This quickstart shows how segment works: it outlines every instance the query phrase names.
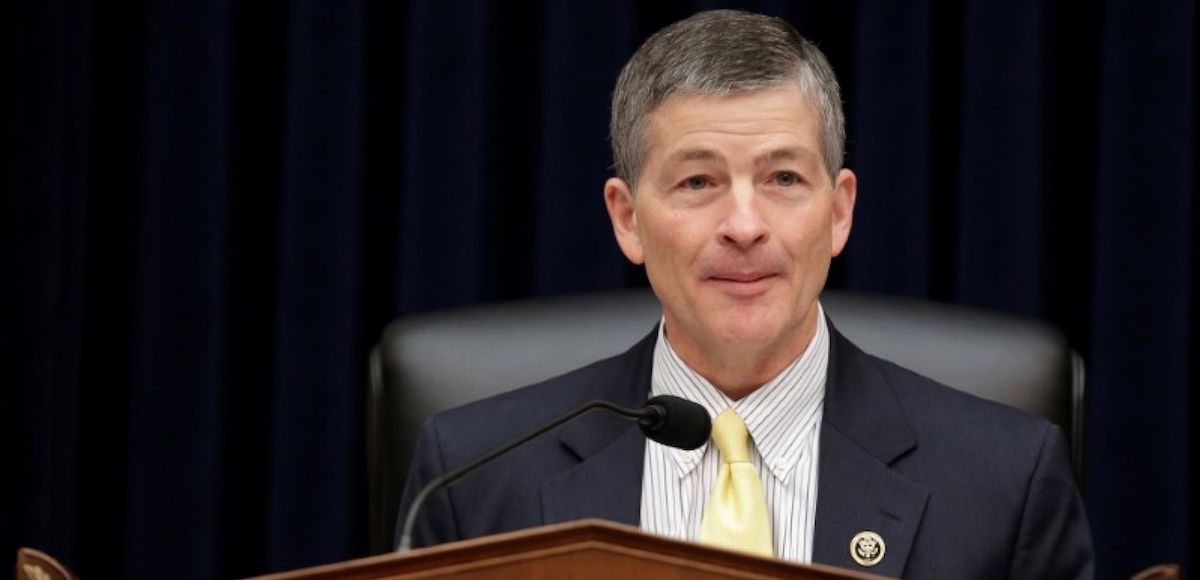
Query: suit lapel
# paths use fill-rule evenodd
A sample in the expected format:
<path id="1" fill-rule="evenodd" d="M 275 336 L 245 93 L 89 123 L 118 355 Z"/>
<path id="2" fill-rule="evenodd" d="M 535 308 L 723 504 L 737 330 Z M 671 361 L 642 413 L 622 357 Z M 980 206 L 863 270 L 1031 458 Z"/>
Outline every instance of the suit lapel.
<path id="1" fill-rule="evenodd" d="M 542 486 L 543 523 L 549 524 L 593 517 L 638 526 L 640 519 L 640 506 L 645 438 L 635 424 L 626 424 L 619 434 L 607 446 L 582 460 L 580 464 L 545 482 Z"/>
<path id="2" fill-rule="evenodd" d="M 634 421 L 595 410 L 561 430 L 560 443 L 579 459 L 579 463 L 543 483 L 541 487 L 543 523 L 548 524 L 594 517 L 636 526 L 640 523 L 640 510 L 645 438 Z M 610 402 L 629 407 L 640 407 L 649 395 L 653 355 L 658 332 L 656 327 L 650 334 L 623 355 L 620 365 L 611 377 Z"/>
<path id="3" fill-rule="evenodd" d="M 888 576 L 901 577 L 922 518 L 929 493 L 926 488 L 907 479 L 889 466 L 916 447 L 916 439 L 890 387 L 869 358 L 831 326 L 830 359 L 820 440 L 819 477 L 814 539 L 813 561 Z M 873 531 L 881 537 L 886 547 L 883 559 L 875 566 L 865 569 L 850 556 L 851 539 L 861 531 Z"/>

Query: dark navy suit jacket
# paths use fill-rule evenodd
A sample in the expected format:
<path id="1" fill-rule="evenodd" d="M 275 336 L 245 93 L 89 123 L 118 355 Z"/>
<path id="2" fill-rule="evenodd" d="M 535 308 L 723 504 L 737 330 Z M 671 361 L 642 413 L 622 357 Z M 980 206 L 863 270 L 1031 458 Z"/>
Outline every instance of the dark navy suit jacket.
<path id="1" fill-rule="evenodd" d="M 915 578 L 1091 578 L 1093 557 L 1087 519 L 1071 472 L 1068 449 L 1061 431 L 1049 421 L 959 392 L 861 351 L 831 327 L 830 357 L 820 441 L 813 561 L 863 571 L 850 557 L 850 539 L 861 530 L 877 531 L 887 545 L 883 561 L 865 572 Z M 415 547 L 590 517 L 639 525 L 645 440 L 633 421 L 593 411 L 529 443 L 433 497 L 421 512 L 414 534 Z M 587 402 L 598 398 L 636 408 L 648 397 L 656 332 L 651 333 L 627 352 L 541 383 L 464 406 L 434 417 L 423 428 L 402 502 L 402 515 L 423 483 Z"/>

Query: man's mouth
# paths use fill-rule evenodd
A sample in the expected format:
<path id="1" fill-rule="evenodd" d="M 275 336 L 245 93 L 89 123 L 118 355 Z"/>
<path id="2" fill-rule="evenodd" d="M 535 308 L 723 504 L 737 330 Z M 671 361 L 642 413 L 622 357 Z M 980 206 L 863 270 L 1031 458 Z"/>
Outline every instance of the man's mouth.
<path id="1" fill-rule="evenodd" d="M 772 272 L 721 272 L 708 277 L 709 282 L 725 293 L 740 297 L 753 297 L 765 292 L 778 275 Z"/>
<path id="2" fill-rule="evenodd" d="M 768 272 L 749 272 L 747 273 L 721 273 L 713 275 L 712 278 L 721 281 L 744 283 L 750 283 L 765 279 L 776 275 Z"/>

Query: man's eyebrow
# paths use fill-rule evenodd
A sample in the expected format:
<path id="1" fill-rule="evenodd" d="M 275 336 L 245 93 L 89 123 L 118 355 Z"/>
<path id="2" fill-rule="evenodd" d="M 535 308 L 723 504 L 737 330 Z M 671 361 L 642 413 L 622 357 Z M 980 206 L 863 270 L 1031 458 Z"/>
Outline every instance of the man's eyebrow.
<path id="1" fill-rule="evenodd" d="M 805 161 L 813 158 L 814 154 L 805 148 L 795 147 L 790 148 L 776 149 L 755 157 L 754 162 L 756 166 L 766 165 L 772 162 L 781 161 Z"/>
<path id="2" fill-rule="evenodd" d="M 676 151 L 671 154 L 665 159 L 665 163 L 676 163 L 690 161 L 706 161 L 718 159 L 720 157 L 714 150 L 703 148 L 688 148 Z"/>

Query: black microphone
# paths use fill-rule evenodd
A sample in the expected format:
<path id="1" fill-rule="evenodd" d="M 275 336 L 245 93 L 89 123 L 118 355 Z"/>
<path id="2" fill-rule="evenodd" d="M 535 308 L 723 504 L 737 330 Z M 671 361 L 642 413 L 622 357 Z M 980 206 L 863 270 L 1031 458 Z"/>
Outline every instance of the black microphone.
<path id="1" fill-rule="evenodd" d="M 649 399 L 641 411 L 644 415 L 639 420 L 639 426 L 646 437 L 661 444 L 686 450 L 696 449 L 705 444 L 711 437 L 711 420 L 707 411 L 704 407 L 692 401 L 671 395 L 661 395 Z"/>
<path id="2" fill-rule="evenodd" d="M 696 449 L 709 440 L 711 432 L 711 421 L 707 411 L 699 404 L 682 398 L 669 395 L 662 395 L 651 398 L 641 409 L 629 409 L 604 401 L 591 401 L 493 451 L 471 463 L 455 470 L 438 476 L 426 484 L 415 497 L 406 515 L 398 548 L 399 553 L 411 550 L 411 534 L 419 509 L 432 493 L 457 481 L 483 465 L 516 448 L 544 433 L 590 410 L 600 408 L 628 417 L 638 419 L 639 426 L 646 437 L 661 444 L 687 450 Z"/>

